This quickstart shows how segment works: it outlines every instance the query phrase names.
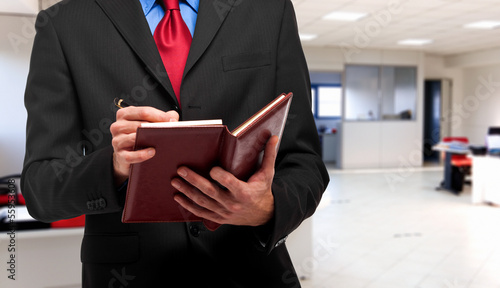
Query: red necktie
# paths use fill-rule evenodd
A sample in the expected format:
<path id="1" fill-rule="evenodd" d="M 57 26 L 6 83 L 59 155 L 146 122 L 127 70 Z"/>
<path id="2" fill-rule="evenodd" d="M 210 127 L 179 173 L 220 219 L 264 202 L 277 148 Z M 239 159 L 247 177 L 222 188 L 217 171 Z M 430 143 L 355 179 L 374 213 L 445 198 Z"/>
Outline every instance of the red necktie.
<path id="1" fill-rule="evenodd" d="M 165 15 L 160 22 L 154 32 L 154 37 L 165 68 L 168 75 L 178 101 L 180 105 L 180 89 L 182 78 L 192 39 L 190 32 L 182 18 L 180 13 L 179 2 L 178 0 L 163 0 L 165 7 Z"/>

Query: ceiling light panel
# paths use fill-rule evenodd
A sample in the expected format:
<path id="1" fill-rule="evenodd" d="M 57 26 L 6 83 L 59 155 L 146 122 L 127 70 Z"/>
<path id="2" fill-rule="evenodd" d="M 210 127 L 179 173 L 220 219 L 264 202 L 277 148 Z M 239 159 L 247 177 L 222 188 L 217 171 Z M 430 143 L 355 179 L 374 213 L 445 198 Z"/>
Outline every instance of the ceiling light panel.
<path id="1" fill-rule="evenodd" d="M 398 42 L 399 45 L 418 46 L 421 46 L 429 44 L 433 42 L 433 40 L 429 39 L 407 39 L 399 41 Z"/>
<path id="2" fill-rule="evenodd" d="M 333 12 L 328 14 L 323 17 L 324 20 L 344 21 L 348 21 L 352 22 L 357 21 L 366 16 L 367 14 L 368 13 L 356 12 L 346 12 L 336 11 L 338 12 Z"/>
<path id="3" fill-rule="evenodd" d="M 490 29 L 494 29 L 500 27 L 500 21 L 494 21 L 484 20 L 486 21 L 482 21 L 474 22 L 464 25 L 464 28 L 475 29 L 486 29 L 486 30 Z"/>

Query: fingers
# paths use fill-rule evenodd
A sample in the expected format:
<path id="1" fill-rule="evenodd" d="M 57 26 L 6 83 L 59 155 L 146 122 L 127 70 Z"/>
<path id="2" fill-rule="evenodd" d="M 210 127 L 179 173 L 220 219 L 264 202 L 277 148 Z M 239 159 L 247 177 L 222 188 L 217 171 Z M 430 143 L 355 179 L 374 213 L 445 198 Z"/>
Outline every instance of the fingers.
<path id="1" fill-rule="evenodd" d="M 116 114 L 116 122 L 112 123 L 110 130 L 114 138 L 118 134 L 124 134 L 135 133 L 138 127 L 144 122 L 168 122 L 179 121 L 179 114 L 173 110 L 165 112 L 152 107 L 138 107 L 131 106 L 118 110 Z"/>
<path id="2" fill-rule="evenodd" d="M 152 107 L 138 107 L 130 106 L 118 110 L 116 114 L 116 122 L 112 123 L 110 130 L 112 137 L 112 145 L 114 150 L 113 159 L 113 166 L 117 183 L 121 183 L 127 179 L 129 170 L 131 164 L 140 163 L 154 157 L 155 151 L 152 147 L 143 150 L 133 151 L 135 141 L 137 128 L 144 122 L 156 122 L 179 121 L 179 114 L 175 111 L 171 111 L 165 112 Z"/>
<path id="3" fill-rule="evenodd" d="M 234 196 L 243 200 L 248 200 L 255 196 L 247 192 L 245 188 L 246 182 L 240 180 L 230 173 L 219 167 L 212 168 L 210 172 L 210 177 L 214 182 L 202 177 L 186 167 L 180 167 L 177 172 L 180 177 L 181 177 L 199 191 L 203 191 L 203 194 L 218 202 L 223 207 L 229 210 L 233 210 L 233 200 L 231 196 Z M 254 178 L 257 186 L 263 187 L 267 190 L 272 182 L 274 175 L 274 167 L 277 154 L 277 145 L 279 138 L 273 135 L 268 141 L 265 148 L 261 168 L 250 178 Z M 208 209 L 211 208 L 206 205 L 206 199 L 201 198 L 200 195 L 195 195 L 186 185 L 185 192 L 181 191 L 182 183 L 179 179 L 175 179 L 172 184 L 176 189 L 183 193 L 192 200 L 198 204 Z M 232 193 L 226 193 L 218 184 L 224 187 Z"/>
<path id="4" fill-rule="evenodd" d="M 144 122 L 160 122 L 179 121 L 179 114 L 175 111 L 172 110 L 167 112 L 151 107 L 140 107 L 130 106 L 125 108 L 117 110 L 117 120 L 139 121 Z"/>
<path id="5" fill-rule="evenodd" d="M 179 169 L 179 175 L 183 177 L 187 182 L 180 179 L 173 179 L 171 183 L 176 190 L 182 193 L 174 196 L 174 200 L 187 210 L 198 216 L 218 223 L 223 224 L 230 214 L 229 210 L 225 208 L 221 201 L 223 193 L 226 193 L 220 187 L 189 169 L 183 167 Z"/>
<path id="6" fill-rule="evenodd" d="M 145 149 L 133 151 L 122 151 L 119 155 L 119 157 L 121 157 L 123 162 L 130 164 L 140 163 L 145 161 L 154 157 L 155 153 L 156 152 L 154 148 L 147 148 Z"/>
<path id="7" fill-rule="evenodd" d="M 116 183 L 119 185 L 127 179 L 131 164 L 140 163 L 152 158 L 156 152 L 154 148 L 147 148 L 140 150 L 135 151 L 125 150 L 127 149 L 115 150 L 113 157 L 113 165 Z"/>
<path id="8" fill-rule="evenodd" d="M 177 172 L 180 177 L 172 180 L 171 184 L 180 193 L 173 197 L 180 205 L 192 213 L 202 218 L 221 224 L 246 225 L 257 226 L 266 223 L 273 217 L 274 209 L 274 197 L 271 190 L 274 173 L 274 168 L 277 151 L 278 136 L 272 136 L 266 144 L 261 168 L 253 174 L 247 182 L 239 180 L 232 174 L 219 167 L 211 168 L 209 180 L 186 167 L 180 167 Z M 219 184 L 224 186 L 227 190 L 221 188 Z"/>
<path id="9" fill-rule="evenodd" d="M 199 217 L 216 223 L 223 224 L 228 224 L 225 217 L 222 216 L 197 204 L 192 201 L 186 196 L 182 194 L 178 194 L 174 196 L 174 200 L 180 204 L 183 208 L 195 215 Z"/>
<path id="10" fill-rule="evenodd" d="M 191 184 L 188 185 L 179 179 L 174 179 L 171 184 L 178 190 L 184 194 L 196 203 L 201 206 L 207 208 L 215 208 L 214 203 L 210 203 L 210 199 L 213 199 L 217 201 L 220 201 L 222 189 L 214 183 L 203 177 L 199 175 L 193 171 L 185 167 L 178 168 L 178 174 L 186 181 Z M 203 191 L 204 196 L 195 192 Z"/>
<path id="11" fill-rule="evenodd" d="M 210 173 L 210 177 L 225 188 L 230 191 L 240 191 L 242 186 L 244 182 L 243 182 L 230 173 L 220 167 L 215 167 L 211 169 Z"/>

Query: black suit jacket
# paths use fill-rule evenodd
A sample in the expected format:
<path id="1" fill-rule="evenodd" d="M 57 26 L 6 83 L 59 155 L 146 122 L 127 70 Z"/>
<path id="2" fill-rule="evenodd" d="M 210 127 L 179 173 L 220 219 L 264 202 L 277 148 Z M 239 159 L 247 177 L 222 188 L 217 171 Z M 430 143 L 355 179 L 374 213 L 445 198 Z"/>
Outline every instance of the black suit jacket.
<path id="1" fill-rule="evenodd" d="M 43 221 L 52 221 L 86 214 L 86 223 L 81 255 L 84 287 L 300 287 L 283 240 L 306 218 L 312 215 L 328 182 L 328 176 L 319 154 L 319 142 L 310 108 L 310 86 L 307 68 L 298 36 L 294 13 L 290 0 L 201 0 L 197 22 L 181 88 L 181 110 L 175 97 L 139 2 L 135 0 L 75 0 L 62 2 L 39 14 L 36 24 L 37 28 L 25 98 L 28 114 L 26 155 L 22 178 L 22 189 L 32 216 Z M 275 199 L 275 215 L 266 227 L 243 227 L 224 225 L 214 232 L 207 231 L 200 223 L 123 224 L 120 220 L 125 196 L 125 188 L 115 187 L 113 177 L 111 136 L 108 127 L 115 119 L 114 97 L 120 97 L 134 105 L 152 106 L 166 111 L 173 109 L 179 111 L 182 120 L 220 118 L 232 129 L 282 92 L 294 92 L 294 97 L 277 159 L 273 191 Z"/>

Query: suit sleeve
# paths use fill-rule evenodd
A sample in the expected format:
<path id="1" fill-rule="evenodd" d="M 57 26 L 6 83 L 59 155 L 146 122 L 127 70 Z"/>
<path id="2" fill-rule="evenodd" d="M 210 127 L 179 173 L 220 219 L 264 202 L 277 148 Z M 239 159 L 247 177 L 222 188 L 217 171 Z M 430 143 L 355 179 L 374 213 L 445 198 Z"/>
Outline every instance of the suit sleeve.
<path id="1" fill-rule="evenodd" d="M 273 231 L 268 233 L 265 241 L 260 241 L 263 248 L 269 253 L 275 246 L 279 246 L 290 233 L 299 226 L 301 222 L 313 214 L 329 181 L 329 177 L 320 155 L 320 145 L 317 131 L 311 111 L 310 84 L 308 69 L 301 45 L 292 4 L 287 0 L 285 4 L 277 55 L 277 68 L 276 95 L 283 92 L 293 92 L 293 99 L 279 151 L 275 169 L 275 177 L 272 188 L 275 201 L 275 212 L 273 222 L 268 224 L 267 231 Z"/>
<path id="2" fill-rule="evenodd" d="M 77 90 L 56 31 L 49 16 L 43 10 L 38 16 L 36 24 L 37 33 L 34 44 L 25 94 L 25 105 L 28 113 L 26 151 L 22 176 L 22 192 L 26 200 L 29 212 L 37 220 L 48 222 L 75 217 L 83 214 L 106 213 L 120 211 L 119 201 L 113 179 L 112 157 L 113 153 L 111 145 L 84 156 L 85 139 L 82 135 L 84 130 L 83 123 L 83 113 L 80 109 Z"/>

